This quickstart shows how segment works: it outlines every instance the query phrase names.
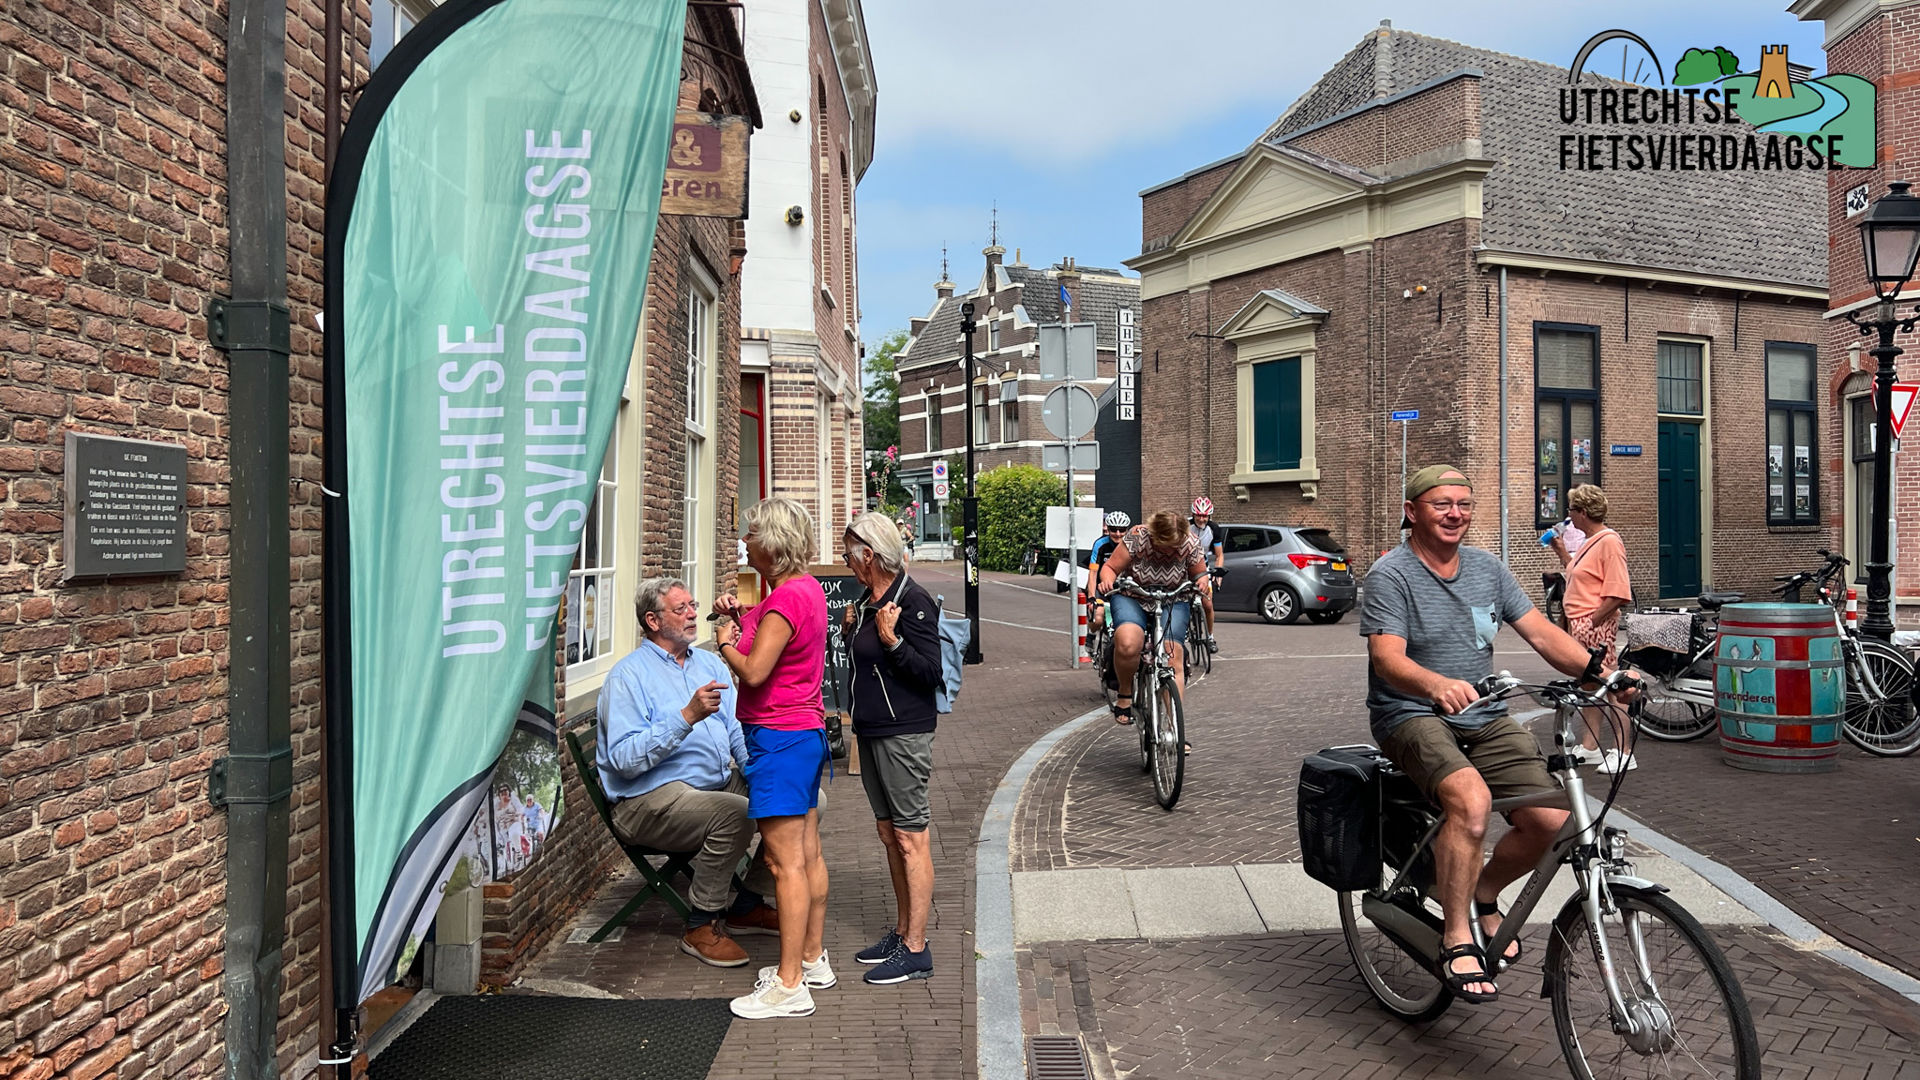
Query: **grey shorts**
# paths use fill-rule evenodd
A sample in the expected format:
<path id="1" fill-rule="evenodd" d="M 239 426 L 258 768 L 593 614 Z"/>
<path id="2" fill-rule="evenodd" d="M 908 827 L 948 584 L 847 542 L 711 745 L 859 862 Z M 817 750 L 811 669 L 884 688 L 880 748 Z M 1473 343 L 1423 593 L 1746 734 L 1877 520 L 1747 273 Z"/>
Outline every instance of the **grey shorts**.
<path id="1" fill-rule="evenodd" d="M 858 738 L 862 782 L 876 819 L 890 821 L 896 829 L 913 832 L 926 831 L 930 822 L 929 794 L 934 732 Z"/>

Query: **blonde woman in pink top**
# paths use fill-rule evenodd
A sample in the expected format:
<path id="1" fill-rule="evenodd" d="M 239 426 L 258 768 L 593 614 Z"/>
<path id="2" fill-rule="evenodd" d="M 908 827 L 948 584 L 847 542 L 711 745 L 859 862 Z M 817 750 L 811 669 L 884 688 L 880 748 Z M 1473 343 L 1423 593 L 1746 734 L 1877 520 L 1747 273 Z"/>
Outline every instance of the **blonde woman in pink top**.
<path id="1" fill-rule="evenodd" d="M 767 864 L 774 874 L 780 938 L 780 963 L 762 969 L 754 992 L 731 1002 L 733 1014 L 748 1019 L 809 1015 L 815 1010 L 810 991 L 835 984 L 823 942 L 828 879 L 819 837 L 818 796 L 828 757 L 821 688 L 824 671 L 828 612 L 823 587 L 807 570 L 815 555 L 813 524 L 804 506 L 788 497 L 773 497 L 752 507 L 745 515 L 747 561 L 769 585 L 764 601 L 744 609 L 733 595 L 721 596 L 713 610 L 726 618 L 717 628 L 719 654 L 739 681 L 738 714 L 751 760 L 743 767 L 749 790 L 748 814 L 759 822 Z"/>

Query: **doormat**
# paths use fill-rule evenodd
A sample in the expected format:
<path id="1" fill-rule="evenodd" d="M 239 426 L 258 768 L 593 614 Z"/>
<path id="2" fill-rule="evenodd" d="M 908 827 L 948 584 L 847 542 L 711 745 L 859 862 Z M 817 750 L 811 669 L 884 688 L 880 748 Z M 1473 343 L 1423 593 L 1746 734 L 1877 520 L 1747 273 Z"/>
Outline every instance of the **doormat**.
<path id="1" fill-rule="evenodd" d="M 447 997 L 436 1002 L 370 1064 L 370 1080 L 698 1080 L 704 1080 L 733 1018 L 726 999 L 668 1000 L 622 1000 L 510 995 Z"/>

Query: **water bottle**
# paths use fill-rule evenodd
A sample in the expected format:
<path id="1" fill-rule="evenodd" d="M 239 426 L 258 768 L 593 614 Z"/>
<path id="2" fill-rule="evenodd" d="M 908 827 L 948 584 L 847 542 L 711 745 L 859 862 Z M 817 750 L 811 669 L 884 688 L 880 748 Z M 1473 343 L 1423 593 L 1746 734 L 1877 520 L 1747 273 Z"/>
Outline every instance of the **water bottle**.
<path id="1" fill-rule="evenodd" d="M 1539 536 L 1539 543 L 1544 547 L 1550 547 L 1553 539 L 1557 536 L 1562 535 L 1570 523 L 1570 518 L 1548 529 Z"/>

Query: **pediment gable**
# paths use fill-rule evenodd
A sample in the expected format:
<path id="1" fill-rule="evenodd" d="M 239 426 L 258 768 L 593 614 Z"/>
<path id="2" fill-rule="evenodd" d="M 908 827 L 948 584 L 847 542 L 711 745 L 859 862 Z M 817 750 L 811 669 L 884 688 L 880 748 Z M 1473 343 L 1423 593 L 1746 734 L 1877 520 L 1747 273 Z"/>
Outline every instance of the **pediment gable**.
<path id="1" fill-rule="evenodd" d="M 1263 143 L 1252 148 L 1235 171 L 1205 203 L 1175 237 L 1171 245 L 1177 248 L 1280 219 L 1352 196 L 1364 190 L 1364 185 L 1284 154 Z"/>
<path id="2" fill-rule="evenodd" d="M 1218 331 L 1219 336 L 1230 340 L 1248 338 L 1320 323 L 1327 317 L 1328 311 L 1289 293 L 1275 289 L 1260 292 L 1231 317 Z"/>

